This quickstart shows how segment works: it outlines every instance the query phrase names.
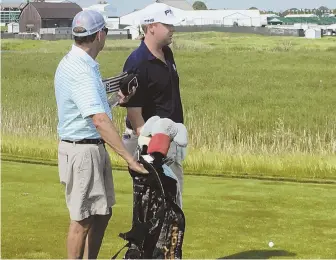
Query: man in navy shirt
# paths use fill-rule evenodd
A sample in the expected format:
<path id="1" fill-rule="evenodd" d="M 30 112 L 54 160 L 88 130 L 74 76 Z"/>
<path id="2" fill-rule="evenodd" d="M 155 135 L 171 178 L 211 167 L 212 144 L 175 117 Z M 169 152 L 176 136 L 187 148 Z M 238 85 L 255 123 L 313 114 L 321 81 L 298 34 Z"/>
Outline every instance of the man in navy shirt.
<path id="1" fill-rule="evenodd" d="M 130 153 L 134 154 L 137 144 L 137 140 L 141 129 L 145 122 L 151 117 L 156 115 L 162 118 L 168 118 L 177 123 L 183 123 L 183 112 L 179 86 L 179 78 L 172 51 L 168 45 L 171 44 L 174 30 L 174 25 L 179 22 L 168 5 L 160 3 L 156 3 L 146 8 L 147 15 L 141 20 L 141 26 L 144 32 L 144 36 L 139 47 L 131 53 L 124 65 L 124 71 L 137 71 L 138 75 L 139 86 L 134 96 L 123 106 L 127 107 L 126 130 L 123 136 L 123 140 Z M 182 160 L 184 152 L 182 148 L 176 146 L 173 141 L 168 156 L 175 161 L 170 166 L 177 177 L 182 191 L 183 179 Z"/>

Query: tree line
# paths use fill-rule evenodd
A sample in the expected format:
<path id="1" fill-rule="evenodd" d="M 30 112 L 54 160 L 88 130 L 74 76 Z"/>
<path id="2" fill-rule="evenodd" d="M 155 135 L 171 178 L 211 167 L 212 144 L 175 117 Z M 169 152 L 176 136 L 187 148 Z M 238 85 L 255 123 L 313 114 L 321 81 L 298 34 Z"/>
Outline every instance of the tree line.
<path id="1" fill-rule="evenodd" d="M 325 14 L 336 14 L 336 9 L 330 9 L 324 6 L 320 6 L 322 7 L 312 9 L 304 8 L 291 8 L 283 12 L 277 12 L 270 10 L 261 10 L 260 9 L 260 13 L 265 14 L 269 13 L 274 14 L 276 14 L 280 16 L 285 16 L 289 14 L 315 14 L 319 16 L 321 16 Z M 209 9 L 203 1 L 195 1 L 192 6 L 194 10 L 215 10 L 213 9 Z M 257 7 L 250 7 L 249 10 L 259 10 Z"/>

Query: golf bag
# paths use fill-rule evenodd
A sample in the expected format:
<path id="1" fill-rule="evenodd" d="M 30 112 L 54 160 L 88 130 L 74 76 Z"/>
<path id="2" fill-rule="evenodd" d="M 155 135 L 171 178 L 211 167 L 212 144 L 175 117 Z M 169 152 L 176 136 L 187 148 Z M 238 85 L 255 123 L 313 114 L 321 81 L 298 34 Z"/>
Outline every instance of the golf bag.
<path id="1" fill-rule="evenodd" d="M 123 248 L 128 247 L 123 259 L 182 259 L 182 249 L 185 227 L 185 219 L 184 214 L 180 207 L 176 204 L 176 197 L 178 192 L 177 180 L 171 177 L 171 173 L 167 173 L 169 167 L 164 167 L 164 156 L 160 153 L 155 153 L 150 155 L 139 155 L 138 158 L 139 163 L 143 164 L 149 174 L 145 175 L 129 170 L 131 176 L 133 180 L 133 216 L 132 227 L 129 232 L 118 235 L 128 242 L 112 259 L 116 258 Z"/>

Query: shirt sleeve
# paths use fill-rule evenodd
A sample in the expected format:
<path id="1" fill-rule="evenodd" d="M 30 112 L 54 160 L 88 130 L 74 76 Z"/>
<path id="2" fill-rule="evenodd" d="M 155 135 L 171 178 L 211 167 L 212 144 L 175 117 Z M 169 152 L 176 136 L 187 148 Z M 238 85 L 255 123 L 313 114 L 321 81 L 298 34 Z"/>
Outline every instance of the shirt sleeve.
<path id="1" fill-rule="evenodd" d="M 80 111 L 81 114 L 84 119 L 92 115 L 99 113 L 105 113 L 104 105 L 103 104 L 98 91 L 98 87 L 100 87 L 100 82 L 98 82 L 96 78 L 88 73 L 81 73 L 75 78 L 77 78 L 76 82 L 71 90 L 72 90 L 71 96 L 74 102 Z"/>
<path id="2" fill-rule="evenodd" d="M 148 86 L 147 74 L 145 65 L 142 63 L 137 62 L 134 58 L 130 57 L 126 60 L 126 61 L 124 65 L 123 71 L 132 72 L 137 74 L 138 82 L 139 85 L 135 93 L 130 99 L 127 103 L 120 105 L 123 107 L 144 107 L 146 99 Z"/>

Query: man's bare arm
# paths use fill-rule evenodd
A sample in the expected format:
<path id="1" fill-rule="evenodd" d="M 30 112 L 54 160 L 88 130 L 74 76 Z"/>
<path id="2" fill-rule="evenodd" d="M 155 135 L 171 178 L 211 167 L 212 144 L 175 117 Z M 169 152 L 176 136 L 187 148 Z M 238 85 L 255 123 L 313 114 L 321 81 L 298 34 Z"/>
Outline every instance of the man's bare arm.
<path id="1" fill-rule="evenodd" d="M 131 124 L 133 129 L 135 130 L 137 135 L 139 136 L 140 135 L 140 131 L 142 127 L 145 123 L 143 118 L 142 115 L 142 108 L 140 107 L 128 107 L 127 110 L 127 117 L 129 120 Z"/>
<path id="2" fill-rule="evenodd" d="M 147 171 L 139 164 L 137 162 L 133 157 L 126 149 L 120 137 L 116 128 L 113 123 L 107 115 L 106 113 L 99 113 L 92 116 L 93 122 L 97 130 L 100 134 L 103 140 L 118 154 L 126 161 L 131 169 L 141 173 L 147 173 Z"/>

